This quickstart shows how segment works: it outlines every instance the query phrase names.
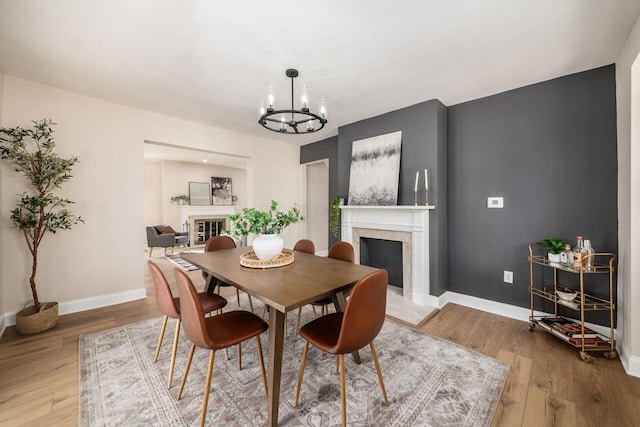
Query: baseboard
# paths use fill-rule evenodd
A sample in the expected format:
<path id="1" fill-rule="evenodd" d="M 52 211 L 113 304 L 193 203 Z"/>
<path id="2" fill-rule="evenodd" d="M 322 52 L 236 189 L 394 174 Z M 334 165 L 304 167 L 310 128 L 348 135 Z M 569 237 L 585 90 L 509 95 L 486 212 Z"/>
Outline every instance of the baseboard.
<path id="1" fill-rule="evenodd" d="M 437 307 L 441 308 L 449 302 L 475 309 L 525 322 L 529 322 L 531 311 L 529 308 L 525 308 L 453 292 L 446 292 L 439 297 Z M 622 335 L 618 330 L 614 329 L 616 341 L 616 348 L 626 373 L 635 377 L 640 377 L 640 357 L 634 356 L 626 357 L 622 354 L 620 346 L 624 339 Z M 610 328 L 601 325 L 585 322 L 585 325 L 606 336 L 610 336 Z M 549 315 L 551 314 L 538 311 L 534 311 L 534 316 Z"/>
<path id="2" fill-rule="evenodd" d="M 107 294 L 99 296 L 59 303 L 59 314 L 61 315 L 84 311 L 113 305 L 132 301 L 146 298 L 146 291 L 143 287 L 130 291 Z M 17 310 L 11 312 L 5 313 L 0 320 L 3 333 L 6 326 L 14 326 Z"/>

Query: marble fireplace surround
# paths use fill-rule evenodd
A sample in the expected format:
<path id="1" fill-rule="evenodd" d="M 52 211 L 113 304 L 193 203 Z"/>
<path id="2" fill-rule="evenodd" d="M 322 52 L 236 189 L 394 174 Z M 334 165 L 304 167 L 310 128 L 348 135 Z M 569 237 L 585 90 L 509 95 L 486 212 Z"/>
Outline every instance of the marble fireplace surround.
<path id="1" fill-rule="evenodd" d="M 360 238 L 372 238 L 402 242 L 403 274 L 403 299 L 414 304 L 425 305 L 430 304 L 429 283 L 429 212 L 435 206 L 341 206 L 342 240 L 351 243 L 354 248 L 356 264 L 360 262 Z"/>

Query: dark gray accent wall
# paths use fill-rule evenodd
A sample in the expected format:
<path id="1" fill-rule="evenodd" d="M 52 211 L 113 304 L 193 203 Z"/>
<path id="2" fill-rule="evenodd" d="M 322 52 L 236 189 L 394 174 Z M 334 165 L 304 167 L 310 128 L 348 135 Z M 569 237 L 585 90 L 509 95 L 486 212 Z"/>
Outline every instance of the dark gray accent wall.
<path id="1" fill-rule="evenodd" d="M 597 252 L 617 252 L 617 152 L 615 78 L 615 66 L 611 65 L 448 107 L 448 228 L 449 290 L 522 307 L 529 307 L 529 274 L 527 243 L 554 236 L 574 246 L 578 234 L 590 239 Z M 487 209 L 487 196 L 504 196 L 504 209 Z M 514 271 L 514 285 L 503 284 L 503 270 Z M 568 283 L 577 279 L 573 277 L 560 277 Z M 598 294 L 603 290 L 600 286 L 592 292 Z"/>
<path id="2" fill-rule="evenodd" d="M 414 201 L 414 187 L 416 171 L 420 171 L 419 203 L 424 205 L 424 168 L 429 169 L 429 203 L 437 207 L 430 214 L 430 294 L 438 296 L 447 290 L 447 170 L 447 109 L 439 100 L 432 100 L 340 127 L 338 135 L 338 192 L 347 199 L 348 193 L 352 143 L 354 141 L 402 130 L 402 149 L 400 167 L 398 205 L 412 205 Z"/>

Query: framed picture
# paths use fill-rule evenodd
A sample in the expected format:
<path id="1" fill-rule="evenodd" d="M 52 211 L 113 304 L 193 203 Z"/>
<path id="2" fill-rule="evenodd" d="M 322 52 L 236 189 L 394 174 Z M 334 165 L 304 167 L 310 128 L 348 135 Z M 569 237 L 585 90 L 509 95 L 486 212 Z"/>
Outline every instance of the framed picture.
<path id="1" fill-rule="evenodd" d="M 212 205 L 216 205 L 231 206 L 233 201 L 232 194 L 232 179 L 228 177 L 211 177 L 211 183 Z"/>
<path id="2" fill-rule="evenodd" d="M 349 205 L 381 206 L 397 204 L 402 132 L 400 131 L 353 142 L 349 186 Z"/>

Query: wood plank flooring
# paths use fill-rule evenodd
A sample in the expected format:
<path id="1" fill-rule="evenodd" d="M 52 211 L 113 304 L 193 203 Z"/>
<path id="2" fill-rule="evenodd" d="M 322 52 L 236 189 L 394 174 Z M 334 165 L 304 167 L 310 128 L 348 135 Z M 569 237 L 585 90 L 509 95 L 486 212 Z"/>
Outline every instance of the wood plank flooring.
<path id="1" fill-rule="evenodd" d="M 593 353 L 595 360 L 589 364 L 581 361 L 576 350 L 550 335 L 538 330 L 530 332 L 526 323 L 449 303 L 427 322 L 420 330 L 444 338 L 508 363 L 511 370 L 491 426 L 578 426 L 640 426 L 640 379 L 626 375 L 619 360 L 608 360 L 598 353 Z M 0 341 L 0 426 L 73 426 L 77 424 L 78 373 L 77 344 L 79 335 L 159 316 L 152 283 L 145 264 L 145 285 L 149 296 L 143 300 L 62 316 L 54 329 L 35 336 L 20 336 L 13 327 L 7 329 Z M 172 264 L 159 254 L 153 258 L 173 282 Z M 203 284 L 200 271 L 189 273 L 196 284 Z M 223 287 L 223 296 L 235 299 L 235 291 Z M 243 305 L 247 305 L 246 295 L 241 294 Z"/>

